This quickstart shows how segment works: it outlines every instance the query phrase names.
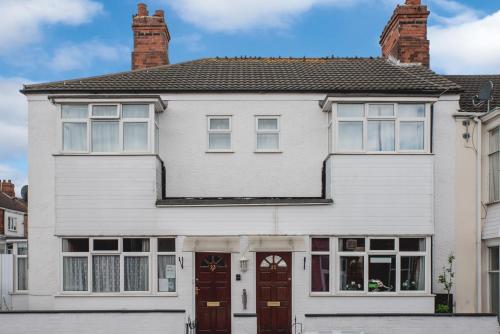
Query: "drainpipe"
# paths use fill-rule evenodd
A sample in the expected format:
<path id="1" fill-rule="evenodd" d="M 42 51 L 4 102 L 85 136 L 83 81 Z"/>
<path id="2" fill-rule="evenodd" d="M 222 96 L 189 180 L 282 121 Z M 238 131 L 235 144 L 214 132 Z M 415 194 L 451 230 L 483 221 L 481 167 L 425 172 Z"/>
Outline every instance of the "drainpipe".
<path id="1" fill-rule="evenodd" d="M 476 300 L 477 306 L 476 310 L 479 314 L 482 309 L 482 301 L 481 278 L 481 270 L 482 266 L 481 263 L 482 229 L 481 215 L 482 209 L 482 176 L 481 178 L 482 170 L 482 123 L 480 118 L 476 116 L 474 119 L 477 127 L 476 154 L 476 283 L 477 295 Z"/>

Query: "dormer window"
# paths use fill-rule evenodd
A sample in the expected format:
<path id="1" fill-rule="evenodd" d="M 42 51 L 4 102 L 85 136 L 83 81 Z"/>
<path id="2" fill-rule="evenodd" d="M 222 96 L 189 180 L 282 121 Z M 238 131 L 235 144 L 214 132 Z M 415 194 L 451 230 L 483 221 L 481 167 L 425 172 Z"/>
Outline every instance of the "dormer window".
<path id="1" fill-rule="evenodd" d="M 426 104 L 406 103 L 359 103 L 355 104 L 337 104 L 337 145 L 337 152 L 358 153 L 366 152 L 371 153 L 394 152 L 427 152 L 429 146 L 428 113 Z"/>
<path id="2" fill-rule="evenodd" d="M 62 150 L 66 153 L 145 153 L 150 152 L 150 132 L 153 123 L 149 104 L 70 104 L 62 106 Z"/>

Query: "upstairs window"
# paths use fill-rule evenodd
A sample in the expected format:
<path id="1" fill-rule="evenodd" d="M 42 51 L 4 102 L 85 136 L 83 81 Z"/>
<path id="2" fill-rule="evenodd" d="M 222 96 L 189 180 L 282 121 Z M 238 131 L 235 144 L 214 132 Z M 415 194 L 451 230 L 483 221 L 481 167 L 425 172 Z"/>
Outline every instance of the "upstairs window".
<path id="1" fill-rule="evenodd" d="M 495 202 L 500 200 L 500 160 L 500 128 L 496 128 L 490 132 L 489 145 L 489 196 L 490 202 Z"/>
<path id="2" fill-rule="evenodd" d="M 104 104 L 82 105 L 62 105 L 62 134 L 63 132 L 62 148 L 63 152 L 74 153 L 86 153 L 90 152 L 101 153 L 118 153 L 122 152 L 143 153 L 150 151 L 149 139 L 150 125 L 152 123 L 150 115 L 150 105 L 146 104 Z"/>
<path id="3" fill-rule="evenodd" d="M 8 220 L 7 229 L 8 227 L 8 231 L 15 232 L 17 232 L 17 218 L 15 217 L 8 217 L 7 222 Z"/>
<path id="4" fill-rule="evenodd" d="M 208 116 L 208 151 L 230 151 L 232 146 L 231 145 L 231 116 Z"/>
<path id="5" fill-rule="evenodd" d="M 273 116 L 258 116 L 256 119 L 256 147 L 257 151 L 265 152 L 268 151 L 268 152 L 279 151 L 280 147 L 280 138 L 279 117 Z"/>
<path id="6" fill-rule="evenodd" d="M 370 103 L 366 104 L 361 103 L 357 104 L 337 104 L 337 151 L 343 152 L 424 152 L 426 148 L 426 140 L 427 116 L 425 104 Z"/>

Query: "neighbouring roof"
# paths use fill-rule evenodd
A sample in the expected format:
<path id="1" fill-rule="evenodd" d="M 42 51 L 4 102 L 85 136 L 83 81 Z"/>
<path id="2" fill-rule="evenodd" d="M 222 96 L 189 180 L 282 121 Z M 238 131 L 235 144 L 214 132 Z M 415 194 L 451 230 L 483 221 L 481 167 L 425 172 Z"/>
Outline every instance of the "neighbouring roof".
<path id="1" fill-rule="evenodd" d="M 420 65 L 400 65 L 383 58 L 208 58 L 183 63 L 167 65 L 146 69 L 86 78 L 30 85 L 25 85 L 22 93 L 99 93 L 204 92 L 366 92 L 386 94 L 440 94 L 444 92 L 459 92 L 460 86 Z"/>
<path id="2" fill-rule="evenodd" d="M 493 98 L 490 104 L 490 109 L 492 110 L 496 107 L 500 107 L 500 75 L 446 75 L 445 77 L 461 86 L 464 90 L 461 95 L 460 102 L 460 109 L 464 112 L 487 112 L 487 105 L 485 104 L 475 108 L 471 100 L 479 93 L 480 88 L 488 81 L 492 81 L 494 85 L 493 93 L 492 96 Z"/>
<path id="3" fill-rule="evenodd" d="M 0 192 L 0 208 L 5 209 L 27 213 L 27 206 L 25 202 L 17 198 L 13 198 L 2 192 Z"/>

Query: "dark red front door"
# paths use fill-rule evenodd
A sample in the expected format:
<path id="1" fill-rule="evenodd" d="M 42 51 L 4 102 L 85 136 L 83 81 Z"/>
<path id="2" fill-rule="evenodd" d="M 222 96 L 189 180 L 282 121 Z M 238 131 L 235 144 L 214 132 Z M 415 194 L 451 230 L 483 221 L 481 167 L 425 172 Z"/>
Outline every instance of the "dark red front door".
<path id="1" fill-rule="evenodd" d="M 197 330 L 197 334 L 227 334 L 231 333 L 231 284 L 230 278 L 231 272 L 231 258 L 230 254 L 213 253 L 196 253 L 196 284 L 195 288 L 196 298 L 196 308 Z"/>
<path id="2" fill-rule="evenodd" d="M 257 287 L 257 306 L 258 334 L 290 334 L 292 321 L 291 310 L 291 253 L 271 252 L 269 253 L 257 253 L 257 277 L 256 281 Z"/>

